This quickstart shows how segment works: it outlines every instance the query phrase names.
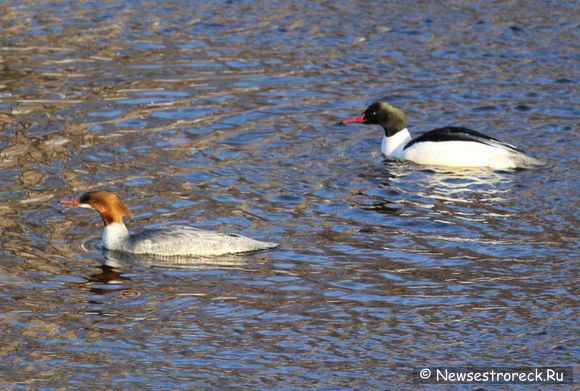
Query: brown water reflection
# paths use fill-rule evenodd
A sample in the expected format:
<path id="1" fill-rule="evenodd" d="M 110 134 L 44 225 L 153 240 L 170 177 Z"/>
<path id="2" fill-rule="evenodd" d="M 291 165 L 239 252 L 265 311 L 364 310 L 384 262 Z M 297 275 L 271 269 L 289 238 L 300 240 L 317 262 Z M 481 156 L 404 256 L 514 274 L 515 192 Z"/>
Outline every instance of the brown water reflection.
<path id="1" fill-rule="evenodd" d="M 0 386 L 17 389 L 62 388 L 128 389 L 267 388 L 412 389 L 411 368 L 429 365 L 575 365 L 578 355 L 575 336 L 578 234 L 576 159 L 577 141 L 577 5 L 565 2 L 494 3 L 492 7 L 462 2 L 324 2 L 119 2 L 13 2 L 0 5 L 0 297 L 4 307 L 0 314 Z M 512 172 L 451 171 L 380 161 L 380 131 L 369 127 L 338 127 L 336 121 L 380 98 L 405 109 L 415 133 L 445 125 L 467 125 L 517 145 L 551 164 L 544 170 Z M 128 222 L 130 229 L 172 223 L 188 223 L 281 243 L 280 250 L 237 257 L 174 263 L 102 253 L 99 243 L 102 225 L 95 214 L 58 208 L 56 200 L 102 187 L 121 192 L 135 214 Z"/>

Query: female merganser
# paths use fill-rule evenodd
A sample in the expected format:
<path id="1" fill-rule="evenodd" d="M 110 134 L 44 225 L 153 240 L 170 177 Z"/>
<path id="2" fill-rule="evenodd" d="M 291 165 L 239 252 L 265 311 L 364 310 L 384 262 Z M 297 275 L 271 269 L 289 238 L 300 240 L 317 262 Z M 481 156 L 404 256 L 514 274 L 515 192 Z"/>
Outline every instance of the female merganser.
<path id="1" fill-rule="evenodd" d="M 130 234 L 122 220 L 124 216 L 131 216 L 131 212 L 116 193 L 109 191 L 96 191 L 86 193 L 77 200 L 58 202 L 62 204 L 95 209 L 100 215 L 105 226 L 102 239 L 103 247 L 110 250 L 136 254 L 144 254 L 166 256 L 211 256 L 258 251 L 277 247 L 278 244 L 258 241 L 239 235 L 210 231 L 182 225 L 169 226 L 156 229 L 147 230 L 137 234 Z"/>
<path id="2" fill-rule="evenodd" d="M 521 150 L 512 145 L 505 143 L 476 131 L 462 127 L 446 127 L 435 129 L 413 139 L 407 128 L 407 117 L 402 111 L 386 103 L 376 102 L 371 105 L 360 115 L 351 119 L 340 121 L 344 124 L 356 123 L 381 125 L 384 129 L 385 133 L 382 143 L 381 152 L 389 159 L 406 160 L 425 165 L 435 165 L 459 167 L 488 167 L 494 169 L 501 169 L 526 168 L 543 165 L 544 163 L 532 157 L 528 156 Z"/>

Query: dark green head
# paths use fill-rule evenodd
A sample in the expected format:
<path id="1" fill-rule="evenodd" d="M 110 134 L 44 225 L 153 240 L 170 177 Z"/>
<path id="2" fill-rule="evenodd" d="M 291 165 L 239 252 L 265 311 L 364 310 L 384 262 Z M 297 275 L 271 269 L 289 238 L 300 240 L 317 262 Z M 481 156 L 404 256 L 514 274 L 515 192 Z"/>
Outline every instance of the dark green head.
<path id="1" fill-rule="evenodd" d="M 408 124 L 406 115 L 401 111 L 388 103 L 380 102 L 375 102 L 368 107 L 361 115 L 341 122 L 345 124 L 352 123 L 375 124 L 380 125 L 384 128 L 386 137 L 389 137 L 406 128 Z"/>

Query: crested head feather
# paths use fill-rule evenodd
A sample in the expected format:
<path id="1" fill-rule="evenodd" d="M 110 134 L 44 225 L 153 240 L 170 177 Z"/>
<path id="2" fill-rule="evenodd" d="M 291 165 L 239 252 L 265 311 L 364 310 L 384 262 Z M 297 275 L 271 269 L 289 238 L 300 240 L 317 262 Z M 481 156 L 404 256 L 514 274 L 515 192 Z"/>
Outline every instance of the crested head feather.
<path id="1" fill-rule="evenodd" d="M 105 226 L 106 226 L 112 223 L 122 223 L 122 218 L 125 216 L 131 216 L 132 214 L 126 205 L 120 198 L 117 193 L 110 191 L 93 191 L 85 194 L 80 198 L 79 202 L 89 206 L 99 212 L 103 220 Z"/>

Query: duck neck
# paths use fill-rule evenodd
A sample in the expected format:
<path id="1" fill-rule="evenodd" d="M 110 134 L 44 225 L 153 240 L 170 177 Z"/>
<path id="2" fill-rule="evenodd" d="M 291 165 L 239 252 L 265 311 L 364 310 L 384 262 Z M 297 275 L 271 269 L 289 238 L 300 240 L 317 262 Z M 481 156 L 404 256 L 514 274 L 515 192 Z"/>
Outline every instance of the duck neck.
<path id="1" fill-rule="evenodd" d="M 389 136 L 386 131 L 382 143 L 381 152 L 387 157 L 397 158 L 395 159 L 401 158 L 403 151 L 404 147 L 412 138 L 407 128 L 405 128 Z"/>
<path id="2" fill-rule="evenodd" d="M 114 222 L 107 224 L 104 230 L 102 240 L 102 244 L 106 249 L 113 250 L 118 250 L 122 249 L 123 245 L 129 240 L 129 233 L 122 220 L 118 222 Z"/>

